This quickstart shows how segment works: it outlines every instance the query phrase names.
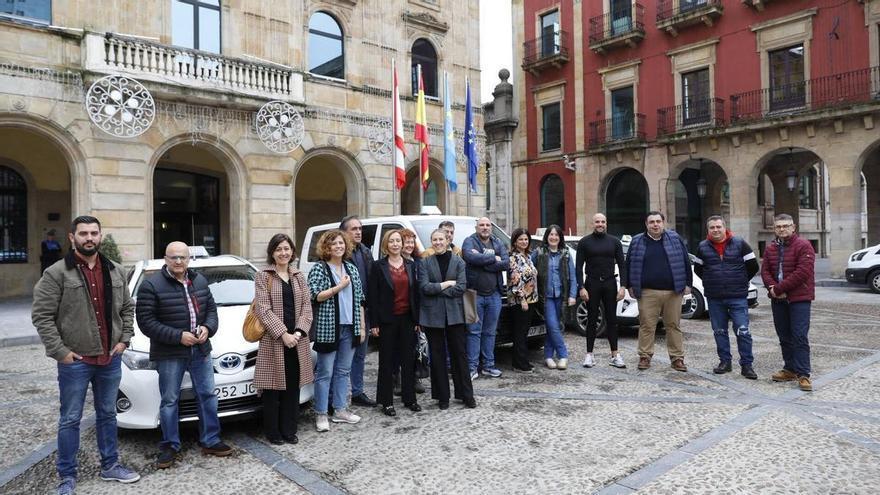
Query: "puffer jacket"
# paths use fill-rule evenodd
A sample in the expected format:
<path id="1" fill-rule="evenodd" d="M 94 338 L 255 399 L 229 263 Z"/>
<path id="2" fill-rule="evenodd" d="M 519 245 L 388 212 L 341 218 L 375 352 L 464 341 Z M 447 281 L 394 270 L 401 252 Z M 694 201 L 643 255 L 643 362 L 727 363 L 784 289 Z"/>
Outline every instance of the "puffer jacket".
<path id="1" fill-rule="evenodd" d="M 190 317 L 183 284 L 177 280 L 164 267 L 157 273 L 152 275 L 142 282 L 137 294 L 136 315 L 139 328 L 150 340 L 150 360 L 155 361 L 166 359 L 184 359 L 190 357 L 190 347 L 180 343 L 183 331 L 190 331 Z M 188 270 L 187 275 L 191 283 L 188 291 L 197 314 L 196 319 L 197 326 L 206 326 L 209 330 L 209 338 L 214 336 L 218 329 L 217 309 L 206 278 L 192 270 Z M 202 355 L 210 354 L 212 348 L 209 339 L 204 343 L 197 346 Z"/>
<path id="2" fill-rule="evenodd" d="M 815 252 L 809 241 L 793 234 L 786 241 L 782 242 L 777 239 L 770 243 L 765 250 L 761 270 L 762 280 L 769 291 L 770 286 L 775 286 L 774 291 L 777 295 L 786 294 L 788 302 L 795 302 L 812 301 L 815 297 Z M 777 278 L 777 273 L 780 260 L 780 249 L 782 253 L 782 266 L 783 278 L 781 282 Z"/>

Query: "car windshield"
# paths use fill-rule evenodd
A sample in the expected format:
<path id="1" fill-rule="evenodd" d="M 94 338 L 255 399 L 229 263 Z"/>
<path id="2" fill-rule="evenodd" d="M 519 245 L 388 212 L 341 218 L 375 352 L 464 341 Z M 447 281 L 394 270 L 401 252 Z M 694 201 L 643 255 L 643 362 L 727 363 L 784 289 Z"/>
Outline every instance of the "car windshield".
<path id="1" fill-rule="evenodd" d="M 423 248 L 431 247 L 430 237 L 431 233 L 437 228 L 442 219 L 436 217 L 428 219 L 420 219 L 412 222 Z M 452 220 L 455 225 L 455 233 L 453 239 L 453 243 L 460 248 L 466 238 L 475 232 L 475 221 L 468 219 L 457 219 Z M 492 234 L 501 240 L 504 245 L 509 248 L 510 244 L 510 237 L 502 230 L 493 223 Z"/>
<path id="2" fill-rule="evenodd" d="M 202 274 L 208 281 L 211 292 L 215 302 L 218 306 L 249 305 L 254 299 L 254 281 L 256 270 L 248 265 L 191 267 L 197 273 Z M 142 274 L 132 295 L 136 295 L 141 282 L 147 277 L 158 272 L 160 270 L 146 270 Z"/>

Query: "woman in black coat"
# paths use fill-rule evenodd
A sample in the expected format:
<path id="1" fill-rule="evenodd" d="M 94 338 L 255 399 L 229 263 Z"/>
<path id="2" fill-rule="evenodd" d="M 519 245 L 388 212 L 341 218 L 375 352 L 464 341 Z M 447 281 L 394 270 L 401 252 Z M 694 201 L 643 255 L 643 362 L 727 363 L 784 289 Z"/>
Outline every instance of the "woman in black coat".
<path id="1" fill-rule="evenodd" d="M 374 337 L 381 337 L 379 341 L 379 366 L 377 390 L 377 401 L 386 415 L 395 416 L 396 412 L 393 406 L 393 376 L 395 364 L 399 362 L 401 370 L 402 394 L 404 405 L 415 413 L 422 410 L 416 400 L 414 362 L 419 303 L 417 282 L 413 262 L 402 257 L 403 237 L 398 229 L 386 233 L 381 242 L 380 249 L 385 256 L 373 265 L 367 293 L 372 323 L 376 325 L 371 330 Z"/>

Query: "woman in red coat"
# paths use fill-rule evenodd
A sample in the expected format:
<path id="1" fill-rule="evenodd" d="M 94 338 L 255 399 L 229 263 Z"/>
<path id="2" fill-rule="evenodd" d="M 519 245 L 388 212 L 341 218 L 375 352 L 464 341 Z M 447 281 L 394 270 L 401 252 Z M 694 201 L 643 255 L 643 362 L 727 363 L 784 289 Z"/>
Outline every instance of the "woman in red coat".
<path id="1" fill-rule="evenodd" d="M 314 381 L 313 369 L 308 334 L 312 319 L 312 312 L 308 285 L 302 273 L 290 264 L 296 255 L 294 242 L 285 234 L 277 234 L 270 240 L 267 250 L 267 268 L 256 275 L 255 284 L 256 315 L 265 328 L 265 333 L 259 343 L 254 380 L 255 387 L 262 393 L 264 426 L 264 433 L 272 444 L 298 443 L 297 432 L 301 387 Z"/>

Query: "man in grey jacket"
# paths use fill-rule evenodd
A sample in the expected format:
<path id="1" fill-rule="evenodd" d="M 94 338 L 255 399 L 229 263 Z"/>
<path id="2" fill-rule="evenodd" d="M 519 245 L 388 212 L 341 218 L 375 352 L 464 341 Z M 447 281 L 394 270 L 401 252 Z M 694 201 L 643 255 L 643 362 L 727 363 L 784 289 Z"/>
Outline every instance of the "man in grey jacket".
<path id="1" fill-rule="evenodd" d="M 45 270 L 34 289 L 32 320 L 46 349 L 46 354 L 57 361 L 60 404 L 60 415 L 58 427 L 56 468 L 61 481 L 58 487 L 58 495 L 74 494 L 76 482 L 81 420 L 87 391 L 91 382 L 96 414 L 96 436 L 101 459 L 101 480 L 135 483 L 141 476 L 119 463 L 117 445 L 116 401 L 121 375 L 121 357 L 133 334 L 133 307 L 123 267 L 98 253 L 102 237 L 100 222 L 92 216 L 80 216 L 73 220 L 69 237 L 74 250 Z"/>

